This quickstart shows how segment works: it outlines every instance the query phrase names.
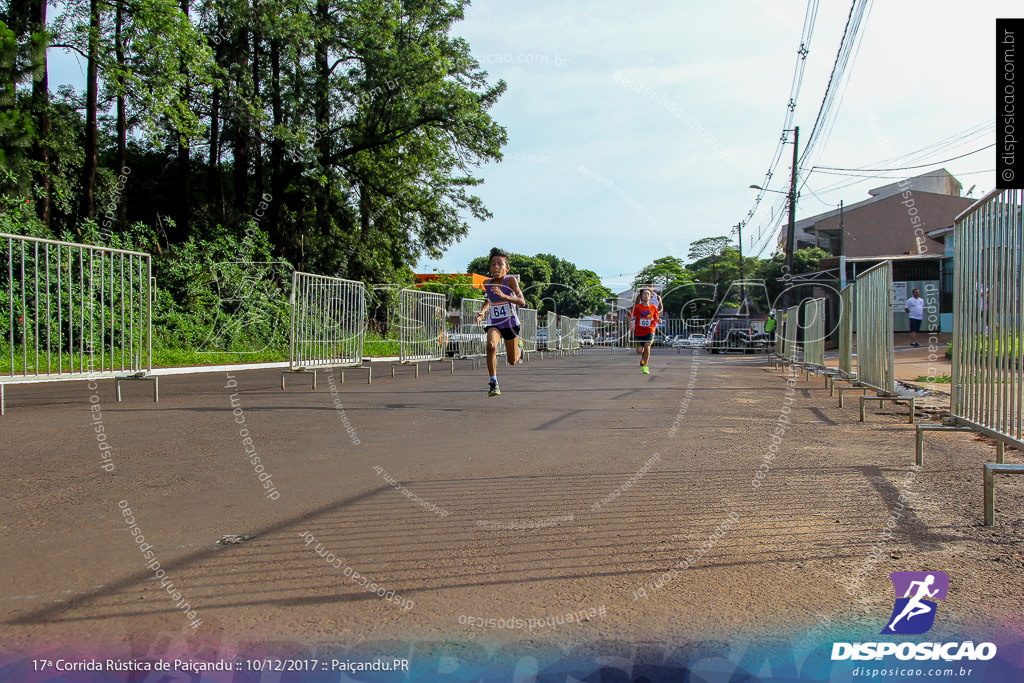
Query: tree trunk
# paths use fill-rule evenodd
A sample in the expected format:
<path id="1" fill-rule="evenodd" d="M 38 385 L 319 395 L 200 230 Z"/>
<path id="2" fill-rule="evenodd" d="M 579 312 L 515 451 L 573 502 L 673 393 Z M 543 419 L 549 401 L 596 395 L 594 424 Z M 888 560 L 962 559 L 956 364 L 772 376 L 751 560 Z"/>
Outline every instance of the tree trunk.
<path id="1" fill-rule="evenodd" d="M 82 174 L 82 193 L 79 220 L 93 219 L 95 215 L 95 205 L 94 198 L 96 173 L 98 164 L 97 135 L 98 64 L 98 48 L 100 33 L 100 15 L 99 0 L 90 0 L 90 31 L 88 43 L 88 56 L 86 80 L 86 114 L 83 169 Z M 81 234 L 81 226 L 75 225 L 76 234 Z"/>
<path id="2" fill-rule="evenodd" d="M 235 92 L 231 95 L 235 103 L 232 113 L 234 124 L 233 149 L 233 172 L 234 208 L 239 216 L 244 216 L 249 210 L 248 190 L 249 186 L 249 132 L 248 121 L 242 111 L 245 94 L 238 85 L 236 80 Z M 249 34 L 244 25 L 233 45 L 240 46 L 237 52 L 236 65 L 239 81 L 241 75 L 247 67 L 247 53 Z"/>
<path id="3" fill-rule="evenodd" d="M 207 191 L 210 203 L 215 203 L 219 206 L 220 221 L 222 225 L 226 222 L 226 207 L 224 201 L 223 182 L 221 158 L 220 120 L 221 90 L 220 86 L 214 86 L 212 94 L 210 120 L 210 149 L 207 176 Z M 222 16 L 218 16 L 217 25 L 217 33 L 214 40 L 215 44 L 215 59 L 218 66 L 223 65 L 223 57 L 224 51 L 223 44 L 224 20 Z"/>
<path id="4" fill-rule="evenodd" d="M 321 34 L 317 40 L 315 48 L 315 71 L 316 75 L 315 94 L 315 116 L 318 164 L 320 173 L 326 175 L 329 162 L 329 81 L 328 40 Z M 327 198 L 330 182 L 325 186 L 317 185 L 316 190 L 316 213 L 315 222 L 320 235 L 326 235 L 329 230 L 329 222 L 327 214 Z M 328 0 L 317 0 L 317 24 L 325 31 L 330 21 Z"/>
<path id="5" fill-rule="evenodd" d="M 178 168 L 181 203 L 178 214 L 178 228 L 182 237 L 187 237 L 191 231 L 191 193 L 190 150 L 178 135 Z M 182 95 L 187 107 L 191 94 L 187 70 L 182 60 L 180 69 L 185 79 Z M 181 0 L 180 7 L 185 17 L 189 16 L 189 0 Z"/>
<path id="6" fill-rule="evenodd" d="M 255 101 L 259 97 L 260 89 L 260 55 L 262 48 L 262 34 L 259 28 L 263 19 L 259 16 L 260 10 L 258 0 L 253 0 L 253 23 L 254 27 L 252 45 L 252 77 L 253 87 L 252 96 Z M 253 131 L 252 143 L 253 151 L 255 195 L 261 201 L 264 194 L 264 166 L 260 127 L 256 126 Z"/>
<path id="7" fill-rule="evenodd" d="M 127 138 L 126 99 L 124 89 L 124 73 L 126 66 L 122 33 L 123 21 L 123 8 L 124 0 L 117 0 L 116 6 L 115 29 L 115 51 L 118 68 L 117 90 L 116 97 L 116 126 L 118 158 L 117 171 L 119 177 L 127 165 Z M 127 226 L 127 212 L 125 191 L 123 190 L 117 198 L 118 204 L 118 230 L 123 233 Z"/>
<path id="8" fill-rule="evenodd" d="M 278 136 L 274 135 L 271 142 L 271 195 L 268 226 L 271 242 L 279 248 L 282 246 L 283 227 L 283 198 L 285 183 L 283 167 L 284 153 L 283 145 Z M 281 43 L 280 38 L 274 37 L 270 42 L 271 78 L 271 98 L 273 122 L 275 130 L 284 124 L 284 114 L 282 101 L 280 59 Z"/>
<path id="9" fill-rule="evenodd" d="M 50 162 L 50 130 L 47 50 L 44 46 L 41 54 L 40 63 L 33 82 L 33 107 L 37 121 L 38 136 L 35 143 L 34 158 L 39 162 L 41 170 L 39 180 L 44 190 L 38 210 L 41 221 L 46 228 L 50 228 L 51 224 L 53 187 Z M 38 0 L 35 4 L 35 14 L 32 29 L 33 33 L 44 38 L 47 46 L 50 38 L 45 35 L 46 23 L 47 0 Z"/>

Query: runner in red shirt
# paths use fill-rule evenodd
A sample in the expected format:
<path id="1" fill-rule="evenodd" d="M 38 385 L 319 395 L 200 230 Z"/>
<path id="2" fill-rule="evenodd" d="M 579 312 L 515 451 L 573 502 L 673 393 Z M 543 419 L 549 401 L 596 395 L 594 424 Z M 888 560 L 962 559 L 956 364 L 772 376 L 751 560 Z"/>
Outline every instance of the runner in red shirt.
<path id="1" fill-rule="evenodd" d="M 641 288 L 639 295 L 639 303 L 636 303 L 630 313 L 630 317 L 635 319 L 634 334 L 634 340 L 637 354 L 641 356 L 641 370 L 643 374 L 649 374 L 648 364 L 655 330 L 660 318 L 658 307 L 650 303 L 654 293 L 648 288 Z"/>

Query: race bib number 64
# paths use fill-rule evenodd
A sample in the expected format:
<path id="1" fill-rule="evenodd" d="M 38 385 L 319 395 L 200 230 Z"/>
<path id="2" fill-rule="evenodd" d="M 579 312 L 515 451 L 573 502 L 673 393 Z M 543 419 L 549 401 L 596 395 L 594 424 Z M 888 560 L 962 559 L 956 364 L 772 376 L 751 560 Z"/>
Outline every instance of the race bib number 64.
<path id="1" fill-rule="evenodd" d="M 507 302 L 499 304 L 492 303 L 489 309 L 489 317 L 492 322 L 497 322 L 507 320 L 511 317 L 511 308 L 510 303 Z"/>

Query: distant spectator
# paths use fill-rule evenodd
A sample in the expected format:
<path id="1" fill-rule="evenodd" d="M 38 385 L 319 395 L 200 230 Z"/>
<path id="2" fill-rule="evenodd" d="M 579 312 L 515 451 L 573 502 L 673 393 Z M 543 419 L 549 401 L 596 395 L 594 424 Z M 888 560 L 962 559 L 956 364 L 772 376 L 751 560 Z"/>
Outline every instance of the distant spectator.
<path id="1" fill-rule="evenodd" d="M 920 330 L 924 315 L 925 301 L 920 296 L 920 290 L 915 288 L 912 292 L 912 296 L 906 300 L 905 307 L 905 311 L 909 317 L 911 337 L 910 347 L 919 347 L 920 345 L 916 340 L 918 331 Z"/>

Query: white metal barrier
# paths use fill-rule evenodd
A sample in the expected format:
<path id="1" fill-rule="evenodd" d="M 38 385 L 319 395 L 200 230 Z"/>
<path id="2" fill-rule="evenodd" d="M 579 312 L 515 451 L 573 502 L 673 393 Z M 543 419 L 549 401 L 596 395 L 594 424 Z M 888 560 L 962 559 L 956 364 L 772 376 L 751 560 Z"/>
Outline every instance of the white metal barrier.
<path id="1" fill-rule="evenodd" d="M 445 315 L 445 298 L 443 294 L 412 289 L 404 289 L 399 292 L 400 363 L 427 363 L 429 373 L 429 362 L 443 360 L 445 347 L 444 321 Z M 418 378 L 418 365 L 415 373 Z"/>
<path id="2" fill-rule="evenodd" d="M 840 298 L 839 343 L 839 369 L 843 377 L 850 379 L 854 377 L 852 356 L 853 340 L 853 319 L 854 315 L 853 300 L 854 286 L 852 282 L 842 289 Z"/>
<path id="3" fill-rule="evenodd" d="M 570 318 L 566 316 L 562 316 L 559 324 L 560 336 L 560 349 L 570 351 L 581 348 L 579 336 L 579 323 L 578 319 Z"/>
<path id="4" fill-rule="evenodd" d="M 559 349 L 559 338 L 558 315 L 552 312 L 546 313 L 546 350 L 553 351 Z"/>
<path id="5" fill-rule="evenodd" d="M 152 276 L 150 255 L 146 253 L 0 233 L 0 366 L 0 414 L 4 414 L 4 391 L 6 384 L 76 379 L 114 378 L 116 398 L 120 400 L 120 381 L 127 379 L 153 380 L 155 402 L 159 397 L 158 379 L 152 375 Z"/>
<path id="6" fill-rule="evenodd" d="M 484 327 L 477 320 L 477 316 L 483 306 L 484 301 L 480 299 L 473 299 L 463 298 L 460 303 L 458 351 L 460 358 L 476 358 L 486 355 L 486 341 Z"/>
<path id="7" fill-rule="evenodd" d="M 908 403 L 910 407 L 909 421 L 912 425 L 915 421 L 915 397 L 899 397 L 895 395 L 894 347 L 893 332 L 893 304 L 894 294 L 891 261 L 884 261 L 856 277 L 857 374 L 857 389 L 876 391 L 876 396 L 860 396 L 860 421 L 865 421 L 865 405 L 868 401 Z M 840 406 L 842 401 L 844 387 L 840 389 Z"/>
<path id="8" fill-rule="evenodd" d="M 1022 449 L 1022 406 L 1024 402 L 1024 297 L 1022 277 L 1024 250 L 1022 227 L 1024 190 L 1007 190 L 990 193 L 957 219 L 954 235 L 955 296 L 952 377 L 952 413 L 960 423 L 989 436 Z"/>
<path id="9" fill-rule="evenodd" d="M 520 334 L 523 344 L 523 350 L 527 353 L 535 353 L 538 349 L 537 335 L 538 329 L 538 313 L 536 309 L 523 308 L 519 308 L 517 312 L 521 325 Z"/>
<path id="10" fill-rule="evenodd" d="M 804 347 L 803 363 L 815 369 L 823 369 L 825 364 L 825 298 L 807 300 L 803 306 Z"/>
<path id="11" fill-rule="evenodd" d="M 857 276 L 856 318 L 858 370 L 858 382 L 864 387 L 889 395 L 895 390 L 894 369 L 892 261 L 884 261 Z"/>
<path id="12" fill-rule="evenodd" d="M 783 358 L 792 363 L 798 362 L 798 332 L 800 328 L 799 315 L 800 306 L 796 305 L 786 309 L 784 333 L 785 337 Z"/>
<path id="13" fill-rule="evenodd" d="M 954 320 L 952 358 L 951 424 L 944 427 L 922 426 L 917 427 L 917 463 L 923 465 L 922 431 L 932 429 L 977 432 L 996 440 L 996 465 L 986 463 L 984 470 L 983 522 L 986 526 L 994 523 L 994 474 L 999 473 L 1023 473 L 1024 465 L 1003 464 L 1006 445 L 1024 451 L 1024 225 L 1024 190 L 996 190 L 990 192 L 957 217 L 954 226 Z"/>
<path id="14" fill-rule="evenodd" d="M 363 346 L 366 323 L 366 286 L 360 282 L 302 272 L 293 272 L 290 305 L 291 310 L 289 354 L 289 368 L 281 373 L 281 388 L 285 390 L 285 375 L 291 373 L 312 373 L 312 389 L 317 389 L 317 368 L 363 367 Z M 372 370 L 368 368 L 368 384 L 372 377 Z"/>

